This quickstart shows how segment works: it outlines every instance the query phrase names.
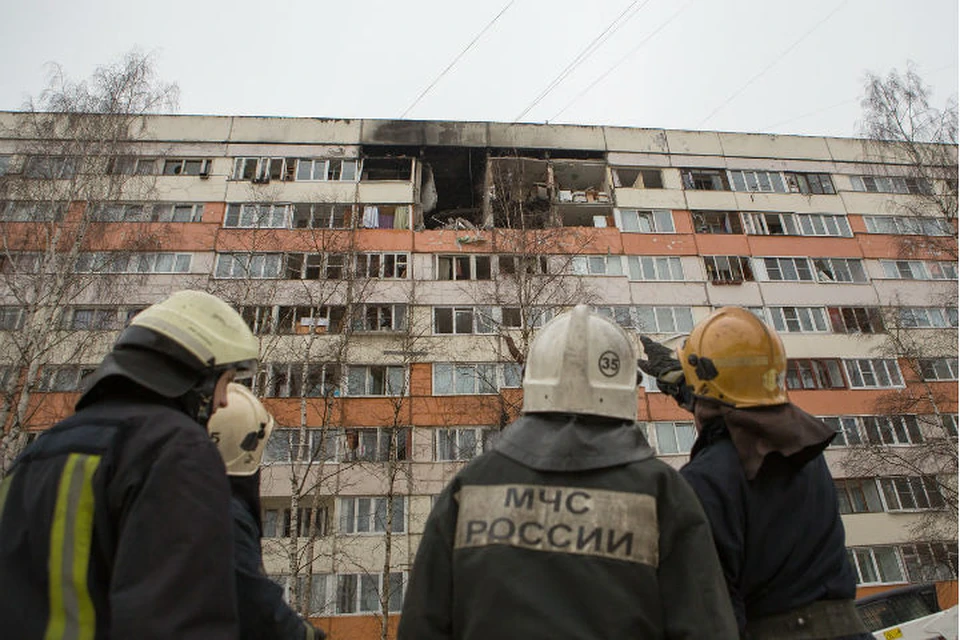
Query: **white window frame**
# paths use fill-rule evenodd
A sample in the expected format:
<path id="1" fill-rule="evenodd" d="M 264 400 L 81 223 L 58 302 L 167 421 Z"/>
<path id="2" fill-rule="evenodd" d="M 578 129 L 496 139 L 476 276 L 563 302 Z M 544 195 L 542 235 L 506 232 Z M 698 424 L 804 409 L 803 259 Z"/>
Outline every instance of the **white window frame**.
<path id="1" fill-rule="evenodd" d="M 787 190 L 781 173 L 774 171 L 750 170 L 728 170 L 729 182 L 732 191 L 741 192 L 786 193 Z"/>
<path id="2" fill-rule="evenodd" d="M 837 435 L 831 442 L 829 446 L 835 448 L 861 445 L 866 439 L 861 421 L 859 416 L 821 416 L 820 419 L 827 424 L 834 427 Z"/>
<path id="3" fill-rule="evenodd" d="M 336 584 L 335 615 L 367 615 L 381 612 L 380 597 L 383 587 L 383 575 L 375 573 L 363 573 L 359 574 L 338 574 Z M 399 593 L 394 600 L 395 587 L 390 586 L 390 594 L 388 598 L 388 607 L 391 612 L 400 613 L 407 584 L 407 576 L 405 572 L 391 572 L 387 579 L 388 586 L 393 581 L 399 581 Z M 349 606 L 343 606 L 349 597 Z M 345 593 L 347 589 L 351 590 L 350 594 Z"/>
<path id="4" fill-rule="evenodd" d="M 234 252 L 216 254 L 216 263 L 213 277 L 217 279 L 280 279 L 283 274 L 283 254 L 274 252 L 269 253 Z"/>
<path id="5" fill-rule="evenodd" d="M 859 416 L 866 442 L 879 446 L 908 446 L 923 443 L 924 439 L 918 418 L 914 415 L 897 415 L 891 416 L 881 415 Z"/>
<path id="6" fill-rule="evenodd" d="M 337 365 L 332 363 L 296 361 L 292 362 L 264 362 L 258 376 L 257 387 L 265 397 L 289 398 L 298 398 L 302 396 L 306 398 L 320 398 L 338 394 L 343 383 L 343 378 Z"/>
<path id="7" fill-rule="evenodd" d="M 356 306 L 352 326 L 353 330 L 359 332 L 398 332 L 406 330 L 408 319 L 408 305 L 387 303 L 379 304 L 370 303 Z M 374 320 L 374 326 L 370 326 L 370 320 Z"/>
<path id="8" fill-rule="evenodd" d="M 852 547 L 847 549 L 849 559 L 857 577 L 857 585 L 890 584 L 902 583 L 906 581 L 904 568 L 897 548 L 892 546 L 880 546 L 876 547 Z M 879 553 L 885 554 L 883 560 L 877 558 Z M 895 563 L 896 573 L 890 564 L 891 560 Z"/>
<path id="9" fill-rule="evenodd" d="M 70 321 L 64 325 L 69 329 L 76 331 L 111 331 L 119 329 L 122 325 L 119 320 L 119 307 L 105 307 L 89 306 L 87 307 L 73 307 L 67 310 L 67 315 Z M 91 322 L 82 322 L 78 327 L 78 317 L 82 314 L 87 314 L 91 316 Z"/>
<path id="10" fill-rule="evenodd" d="M 160 175 L 169 177 L 172 176 L 194 176 L 205 177 L 210 175 L 212 159 L 206 158 L 185 157 L 183 158 L 162 158 L 159 169 Z"/>
<path id="11" fill-rule="evenodd" d="M 482 454 L 490 449 L 498 432 L 492 427 L 442 427 L 433 429 L 434 435 L 434 451 L 433 460 L 440 462 L 451 462 L 468 461 Z"/>
<path id="12" fill-rule="evenodd" d="M 440 281 L 467 281 L 479 280 L 485 281 L 493 279 L 493 261 L 491 255 L 483 254 L 438 254 L 436 258 L 436 279 Z M 458 275 L 457 264 L 466 265 L 466 273 Z M 481 264 L 485 272 L 484 277 L 480 277 Z"/>
<path id="13" fill-rule="evenodd" d="M 945 504 L 934 477 L 909 476 L 879 477 L 878 482 L 887 512 L 917 512 L 943 509 Z"/>
<path id="14" fill-rule="evenodd" d="M 892 193 L 918 195 L 931 193 L 931 189 L 925 178 L 919 177 L 885 176 L 876 176 L 859 175 L 850 177 L 852 187 L 854 191 L 877 193 Z"/>
<path id="15" fill-rule="evenodd" d="M 756 260 L 763 268 L 764 279 L 769 281 L 784 282 L 814 282 L 815 278 L 809 259 L 802 257 L 760 257 Z"/>
<path id="16" fill-rule="evenodd" d="M 688 333 L 692 330 L 694 325 L 692 307 L 688 306 L 658 306 L 638 305 L 633 308 L 636 318 L 634 326 L 641 333 L 661 334 Z"/>
<path id="17" fill-rule="evenodd" d="M 330 534 L 330 508 L 326 505 L 321 505 L 315 510 L 311 507 L 302 507 L 298 508 L 297 537 L 306 538 L 313 536 L 324 537 Z M 292 514 L 292 508 L 262 508 L 263 538 L 288 538 L 293 537 Z"/>
<path id="18" fill-rule="evenodd" d="M 812 259 L 816 280 L 821 283 L 851 283 L 860 284 L 867 283 L 868 279 L 861 260 L 854 258 L 818 258 Z"/>
<path id="19" fill-rule="evenodd" d="M 360 159 L 342 157 L 344 158 L 298 158 L 295 174 L 295 180 L 301 182 L 358 182 L 362 171 L 362 163 Z M 348 167 L 347 171 L 343 170 Z"/>
<path id="20" fill-rule="evenodd" d="M 837 193 L 830 174 L 826 173 L 808 172 L 784 172 L 785 183 L 789 192 L 810 195 L 830 195 Z M 815 182 L 817 186 L 815 188 L 810 186 Z"/>
<path id="21" fill-rule="evenodd" d="M 622 263 L 622 256 L 618 255 L 611 255 L 602 254 L 598 255 L 582 255 L 571 257 L 571 274 L 581 276 L 620 276 L 624 275 Z"/>
<path id="22" fill-rule="evenodd" d="M 944 218 L 913 216 L 881 215 L 864 215 L 863 217 L 867 233 L 874 234 L 899 235 L 915 235 L 946 236 L 952 234 L 952 228 Z"/>
<path id="23" fill-rule="evenodd" d="M 627 256 L 628 278 L 632 281 L 684 281 L 685 277 L 680 257 L 670 256 Z"/>
<path id="24" fill-rule="evenodd" d="M 165 222 L 178 223 L 199 222 L 202 220 L 204 205 L 203 203 L 193 203 L 178 202 L 174 203 L 155 203 L 152 207 L 150 218 L 151 222 Z"/>
<path id="25" fill-rule="evenodd" d="M 614 212 L 616 224 L 621 231 L 627 233 L 675 233 L 675 225 L 671 210 L 615 209 Z"/>
<path id="26" fill-rule="evenodd" d="M 919 280 L 938 280 L 957 279 L 957 269 L 956 264 L 948 262 L 909 260 L 880 260 L 883 269 L 885 278 L 892 279 Z"/>
<path id="27" fill-rule="evenodd" d="M 870 389 L 901 388 L 905 387 L 898 363 L 895 359 L 873 358 L 845 358 L 843 362 L 850 389 Z"/>
<path id="28" fill-rule="evenodd" d="M 432 326 L 434 335 L 483 335 L 497 333 L 497 319 L 494 314 L 494 307 L 488 306 L 434 306 L 433 311 L 433 322 Z M 449 312 L 451 331 L 439 331 L 440 316 L 446 316 Z M 460 330 L 467 321 L 469 321 L 469 332 Z"/>
<path id="29" fill-rule="evenodd" d="M 72 393 L 80 390 L 84 378 L 95 371 L 96 365 L 54 364 L 43 364 L 37 382 L 37 391 L 48 393 Z"/>
<path id="30" fill-rule="evenodd" d="M 648 423 L 650 429 L 655 435 L 656 451 L 658 455 L 688 455 L 696 439 L 696 430 L 692 421 L 656 421 Z"/>
<path id="31" fill-rule="evenodd" d="M 923 358 L 919 359 L 919 363 L 921 374 L 921 378 L 925 381 L 954 381 L 958 380 L 958 359 L 954 357 L 952 358 Z"/>
<path id="32" fill-rule="evenodd" d="M 956 307 L 900 307 L 898 311 L 900 325 L 906 328 L 957 328 L 960 324 L 960 318 L 958 318 L 958 311 Z"/>
<path id="33" fill-rule="evenodd" d="M 4 305 L 0 307 L 0 331 L 19 331 L 23 326 L 26 315 L 26 308 L 22 306 L 12 305 Z"/>
<path id="34" fill-rule="evenodd" d="M 831 329 L 824 307 L 770 307 L 769 311 L 772 324 L 777 331 L 784 333 L 829 333 Z"/>
<path id="35" fill-rule="evenodd" d="M 408 461 L 412 459 L 412 431 L 410 427 L 349 427 L 341 429 L 341 435 L 338 448 L 339 454 L 337 460 L 341 462 L 349 462 L 364 461 L 371 462 Z M 393 456 L 389 456 L 391 445 L 393 449 Z"/>
<path id="36" fill-rule="evenodd" d="M 275 228 L 279 229 L 291 227 L 291 205 L 287 203 L 282 204 L 266 203 L 227 203 L 223 224 L 224 228 Z"/>
<path id="37" fill-rule="evenodd" d="M 192 253 L 144 252 L 84 252 L 79 254 L 74 267 L 77 273 L 123 274 L 170 274 L 189 273 L 192 260 Z"/>
<path id="38" fill-rule="evenodd" d="M 501 384 L 502 369 L 494 362 L 468 363 L 454 363 L 434 362 L 432 366 L 432 396 L 472 395 L 490 395 L 497 394 Z"/>
<path id="39" fill-rule="evenodd" d="M 352 397 L 396 397 L 407 395 L 406 367 L 399 365 L 377 365 L 373 364 L 361 365 L 348 365 L 346 374 L 344 378 L 346 386 L 345 395 Z M 377 393 L 378 379 L 382 379 L 382 392 Z M 374 373 L 382 369 L 382 376 Z M 359 380 L 362 374 L 363 380 Z M 362 383 L 362 389 L 358 388 Z"/>
<path id="40" fill-rule="evenodd" d="M 381 535 L 387 533 L 386 526 L 386 511 L 389 505 L 390 498 L 383 496 L 357 496 L 353 497 L 340 497 L 337 504 L 338 512 L 338 532 L 342 534 L 355 535 Z M 406 519 L 408 515 L 407 503 L 407 496 L 393 495 L 393 501 L 394 511 L 393 526 L 389 533 L 394 534 L 404 534 L 408 529 Z"/>
<path id="41" fill-rule="evenodd" d="M 327 429 L 308 428 L 302 430 L 298 427 L 277 427 L 273 432 L 267 443 L 264 453 L 263 460 L 266 465 L 277 464 L 337 462 L 338 458 L 338 444 L 340 439 L 341 429 Z M 302 442 L 300 438 L 302 432 L 306 437 Z"/>
<path id="42" fill-rule="evenodd" d="M 702 257 L 707 282 L 715 284 L 738 284 L 748 281 L 756 281 L 756 271 L 750 257 L 734 255 L 706 255 Z M 731 277 L 714 277 L 722 273 L 729 273 Z M 714 276 L 711 276 L 710 264 L 714 265 Z"/>
<path id="43" fill-rule="evenodd" d="M 366 278 L 399 280 L 408 278 L 410 274 L 409 265 L 409 253 L 382 253 L 359 253 L 356 258 L 356 273 L 359 277 Z"/>

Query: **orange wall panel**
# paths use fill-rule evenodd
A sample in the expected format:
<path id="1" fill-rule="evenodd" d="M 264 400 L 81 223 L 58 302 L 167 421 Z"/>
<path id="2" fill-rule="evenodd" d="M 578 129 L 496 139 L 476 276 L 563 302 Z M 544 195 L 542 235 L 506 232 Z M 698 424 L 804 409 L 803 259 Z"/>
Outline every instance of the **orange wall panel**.
<path id="1" fill-rule="evenodd" d="M 356 231 L 356 247 L 358 251 L 410 252 L 414 249 L 414 234 L 411 230 L 395 229 L 365 229 Z"/>
<path id="2" fill-rule="evenodd" d="M 311 622 L 326 633 L 328 640 L 379 640 L 381 636 L 381 621 L 379 617 L 372 615 L 351 615 L 319 618 L 321 617 L 310 618 Z M 400 618 L 399 612 L 390 615 L 387 626 L 387 638 L 395 639 Z"/>
<path id="3" fill-rule="evenodd" d="M 413 402 L 414 412 L 414 425 L 419 426 L 473 426 L 498 425 L 502 407 L 505 403 L 496 395 L 489 396 L 447 396 L 415 398 Z"/>
<path id="4" fill-rule="evenodd" d="M 291 251 L 314 252 L 344 251 L 356 249 L 354 233 L 348 230 L 254 229 L 219 229 L 216 239 L 215 251 Z"/>
<path id="5" fill-rule="evenodd" d="M 696 241 L 692 235 L 680 234 L 657 234 L 635 233 L 623 233 L 622 238 L 623 250 L 626 255 L 696 255 L 697 251 Z"/>
<path id="6" fill-rule="evenodd" d="M 697 248 L 696 253 L 704 255 L 748 255 L 750 250 L 748 242 L 745 236 L 737 234 L 699 234 L 694 237 Z"/>
<path id="7" fill-rule="evenodd" d="M 747 236 L 747 241 L 750 248 L 751 255 L 762 256 L 813 256 L 836 257 L 861 257 L 862 253 L 861 248 L 856 239 L 850 238 L 806 237 L 782 236 Z"/>

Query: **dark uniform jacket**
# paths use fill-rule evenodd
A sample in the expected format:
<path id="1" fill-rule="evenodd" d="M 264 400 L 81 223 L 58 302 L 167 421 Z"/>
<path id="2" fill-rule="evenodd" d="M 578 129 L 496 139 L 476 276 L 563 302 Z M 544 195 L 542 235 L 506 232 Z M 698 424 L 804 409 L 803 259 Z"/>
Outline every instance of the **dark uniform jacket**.
<path id="1" fill-rule="evenodd" d="M 234 496 L 231 507 L 234 525 L 236 580 L 240 620 L 240 638 L 244 640 L 302 640 L 323 639 L 325 635 L 307 624 L 283 599 L 283 590 L 266 576 L 262 571 L 261 531 L 256 519 L 243 501 Z"/>
<path id="2" fill-rule="evenodd" d="M 180 410 L 167 406 L 144 390 L 141 402 L 99 400 L 44 433 L 24 451 L 0 487 L 0 636 L 24 640 L 52 637 L 219 639 L 235 639 L 238 631 L 232 557 L 233 545 L 229 507 L 230 492 L 222 459 L 203 427 Z"/>
<path id="3" fill-rule="evenodd" d="M 508 428 L 494 449 L 473 461 L 445 488 L 427 522 L 410 578 L 399 626 L 399 638 L 406 640 L 521 638 L 527 640 L 642 638 L 732 639 L 738 636 L 706 518 L 693 493 L 675 470 L 655 459 L 636 423 L 558 414 L 527 414 Z"/>
<path id="4" fill-rule="evenodd" d="M 690 462 L 680 470 L 698 496 L 710 521 L 715 542 L 741 632 L 745 634 L 748 622 L 798 609 L 819 601 L 852 600 L 855 595 L 856 578 L 846 554 L 844 530 L 838 509 L 835 486 L 822 452 L 799 467 L 776 453 L 767 456 L 754 481 L 748 481 L 736 449 L 722 423 L 705 426 L 693 447 Z M 870 638 L 868 634 L 849 637 Z"/>

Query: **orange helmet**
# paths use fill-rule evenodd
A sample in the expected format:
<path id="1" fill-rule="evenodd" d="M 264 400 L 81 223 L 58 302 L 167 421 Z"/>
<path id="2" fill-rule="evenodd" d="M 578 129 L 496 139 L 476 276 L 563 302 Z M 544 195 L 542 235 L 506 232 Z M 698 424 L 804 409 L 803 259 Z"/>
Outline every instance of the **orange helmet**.
<path id="1" fill-rule="evenodd" d="M 696 325 L 678 352 L 686 383 L 692 387 L 695 395 L 714 399 L 739 408 L 766 406 L 788 403 L 785 382 L 786 354 L 779 336 L 752 313 L 739 307 L 723 307 Z"/>

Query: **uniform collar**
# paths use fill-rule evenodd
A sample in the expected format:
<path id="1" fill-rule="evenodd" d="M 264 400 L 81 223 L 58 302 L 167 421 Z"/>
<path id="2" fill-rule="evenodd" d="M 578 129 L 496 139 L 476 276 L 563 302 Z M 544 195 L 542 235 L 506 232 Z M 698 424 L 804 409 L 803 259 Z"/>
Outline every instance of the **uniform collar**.
<path id="1" fill-rule="evenodd" d="M 653 452 L 646 440 L 642 427 L 635 422 L 575 414 L 532 413 L 523 415 L 505 430 L 496 445 L 496 450 L 507 457 L 538 471 L 582 471 L 617 466 L 653 457 Z"/>

